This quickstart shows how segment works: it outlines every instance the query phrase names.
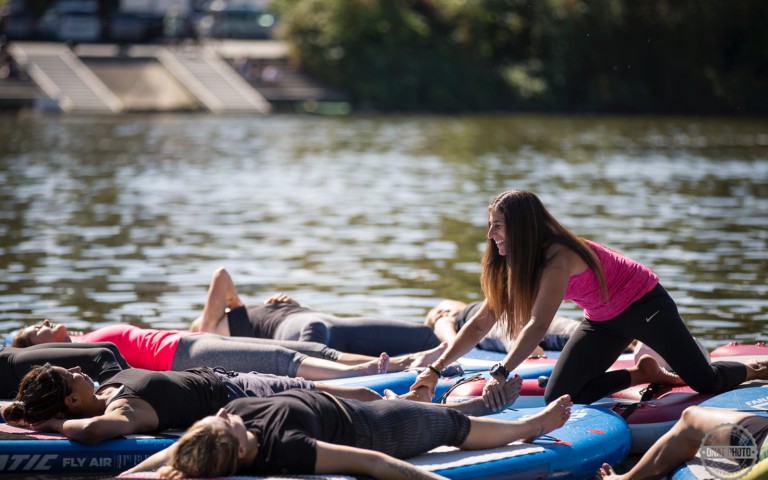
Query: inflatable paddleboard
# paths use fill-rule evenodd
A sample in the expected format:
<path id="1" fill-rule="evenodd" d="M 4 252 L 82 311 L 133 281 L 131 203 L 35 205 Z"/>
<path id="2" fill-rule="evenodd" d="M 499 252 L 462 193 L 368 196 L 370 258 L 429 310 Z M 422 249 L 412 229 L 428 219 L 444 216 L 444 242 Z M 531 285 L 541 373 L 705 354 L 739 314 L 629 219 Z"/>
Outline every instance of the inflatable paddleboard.
<path id="1" fill-rule="evenodd" d="M 609 397 L 594 403 L 610 409 L 624 417 L 630 426 L 632 437 L 631 453 L 641 453 L 646 451 L 652 444 L 675 424 L 686 407 L 700 404 L 714 396 L 700 394 L 688 387 L 655 386 L 650 390 L 647 385 L 639 385 L 615 393 Z M 710 355 L 713 361 L 727 360 L 744 362 L 753 359 L 768 359 L 768 348 L 763 344 L 749 345 L 732 343 L 713 350 Z M 544 377 L 537 379 L 524 379 L 520 398 L 515 402 L 514 407 L 527 408 L 545 406 L 544 393 L 548 378 Z M 447 399 L 447 403 L 462 402 L 482 395 L 483 388 L 488 377 L 486 372 L 481 378 L 458 386 L 451 391 Z M 625 368 L 634 365 L 634 361 L 623 356 L 612 365 L 611 369 Z"/>
<path id="2" fill-rule="evenodd" d="M 143 435 L 136 435 L 105 441 L 97 445 L 88 445 L 68 439 L 62 435 L 41 433 L 15 427 L 2 423 L 0 427 L 0 473 L 17 475 L 48 474 L 87 472 L 91 473 L 120 471 L 130 468 L 156 452 L 161 450 L 172 444 L 179 437 L 180 431 L 161 436 Z"/>
<path id="3" fill-rule="evenodd" d="M 755 480 L 768 477 L 768 460 L 764 460 L 754 465 L 745 473 L 734 469 L 734 463 L 719 463 L 711 459 L 704 461 L 698 453 L 695 458 L 676 468 L 668 478 L 675 480 L 694 480 L 716 478 L 718 474 L 723 477 Z M 699 404 L 703 407 L 719 408 L 742 412 L 747 412 L 757 415 L 768 417 L 768 385 L 741 388 L 720 394 Z"/>
<path id="4" fill-rule="evenodd" d="M 625 422 L 617 415 L 605 409 L 591 406 L 574 406 L 570 419 L 564 426 L 530 443 L 516 442 L 503 447 L 485 450 L 462 451 L 452 447 L 439 447 L 425 454 L 405 460 L 410 463 L 453 480 L 481 480 L 497 478 L 512 479 L 555 478 L 564 480 L 591 478 L 603 462 L 614 463 L 623 461 L 629 449 L 630 435 Z M 542 409 L 522 409 L 516 411 L 508 410 L 490 417 L 508 420 L 519 420 L 538 413 Z M 134 474 L 127 478 L 158 478 L 152 474 Z M 235 478 L 255 480 L 261 477 L 240 477 Z"/>

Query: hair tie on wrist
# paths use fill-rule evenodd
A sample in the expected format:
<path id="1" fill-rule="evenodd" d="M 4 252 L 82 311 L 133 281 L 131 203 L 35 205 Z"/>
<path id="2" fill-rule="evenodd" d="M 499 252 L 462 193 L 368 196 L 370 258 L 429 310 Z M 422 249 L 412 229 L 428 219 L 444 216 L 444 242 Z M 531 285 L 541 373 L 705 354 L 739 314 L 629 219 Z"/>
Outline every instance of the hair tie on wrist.
<path id="1" fill-rule="evenodd" d="M 427 368 L 436 374 L 439 379 L 442 376 L 440 370 L 439 370 L 431 364 L 427 365 Z"/>

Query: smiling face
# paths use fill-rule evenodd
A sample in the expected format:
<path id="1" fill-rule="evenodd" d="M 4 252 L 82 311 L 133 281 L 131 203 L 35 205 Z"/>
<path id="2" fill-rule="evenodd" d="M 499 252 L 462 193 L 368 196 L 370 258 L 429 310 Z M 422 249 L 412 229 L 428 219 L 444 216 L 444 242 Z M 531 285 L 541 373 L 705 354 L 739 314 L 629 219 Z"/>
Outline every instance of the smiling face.
<path id="1" fill-rule="evenodd" d="M 65 325 L 53 323 L 46 318 L 44 321 L 23 329 L 21 335 L 28 341 L 29 345 L 36 345 L 45 343 L 60 342 L 72 342 L 69 336 Z"/>
<path id="2" fill-rule="evenodd" d="M 499 255 L 505 256 L 507 252 L 506 237 L 506 223 L 504 215 L 497 210 L 490 210 L 489 215 L 489 226 L 487 236 L 488 239 L 495 243 L 499 253 Z"/>

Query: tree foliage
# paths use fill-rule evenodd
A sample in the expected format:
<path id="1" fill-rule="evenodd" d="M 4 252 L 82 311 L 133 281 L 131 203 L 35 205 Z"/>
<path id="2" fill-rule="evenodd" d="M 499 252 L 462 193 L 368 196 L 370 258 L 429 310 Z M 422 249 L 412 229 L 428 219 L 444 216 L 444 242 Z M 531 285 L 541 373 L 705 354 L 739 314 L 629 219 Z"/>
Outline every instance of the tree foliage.
<path id="1" fill-rule="evenodd" d="M 331 84 L 346 89 L 358 104 L 393 110 L 544 110 L 642 112 L 768 112 L 768 93 L 765 87 L 768 67 L 768 4 L 759 0 L 588 0 L 278 0 L 275 5 L 281 14 L 283 38 L 290 43 L 296 60 L 308 71 Z"/>

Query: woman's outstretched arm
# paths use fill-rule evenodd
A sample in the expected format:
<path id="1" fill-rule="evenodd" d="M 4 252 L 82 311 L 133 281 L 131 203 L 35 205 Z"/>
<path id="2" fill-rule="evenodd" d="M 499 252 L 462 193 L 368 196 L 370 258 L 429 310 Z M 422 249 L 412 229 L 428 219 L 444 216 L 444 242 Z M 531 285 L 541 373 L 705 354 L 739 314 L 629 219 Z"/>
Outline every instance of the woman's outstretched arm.
<path id="1" fill-rule="evenodd" d="M 161 467 L 166 466 L 176 448 L 176 444 L 174 443 L 168 447 L 150 456 L 132 468 L 121 473 L 120 476 L 140 472 L 148 472 L 155 471 Z"/>
<path id="2" fill-rule="evenodd" d="M 315 469 L 315 474 L 344 474 L 365 475 L 381 480 L 446 480 L 446 478 L 380 452 L 316 441 L 317 455 Z"/>

